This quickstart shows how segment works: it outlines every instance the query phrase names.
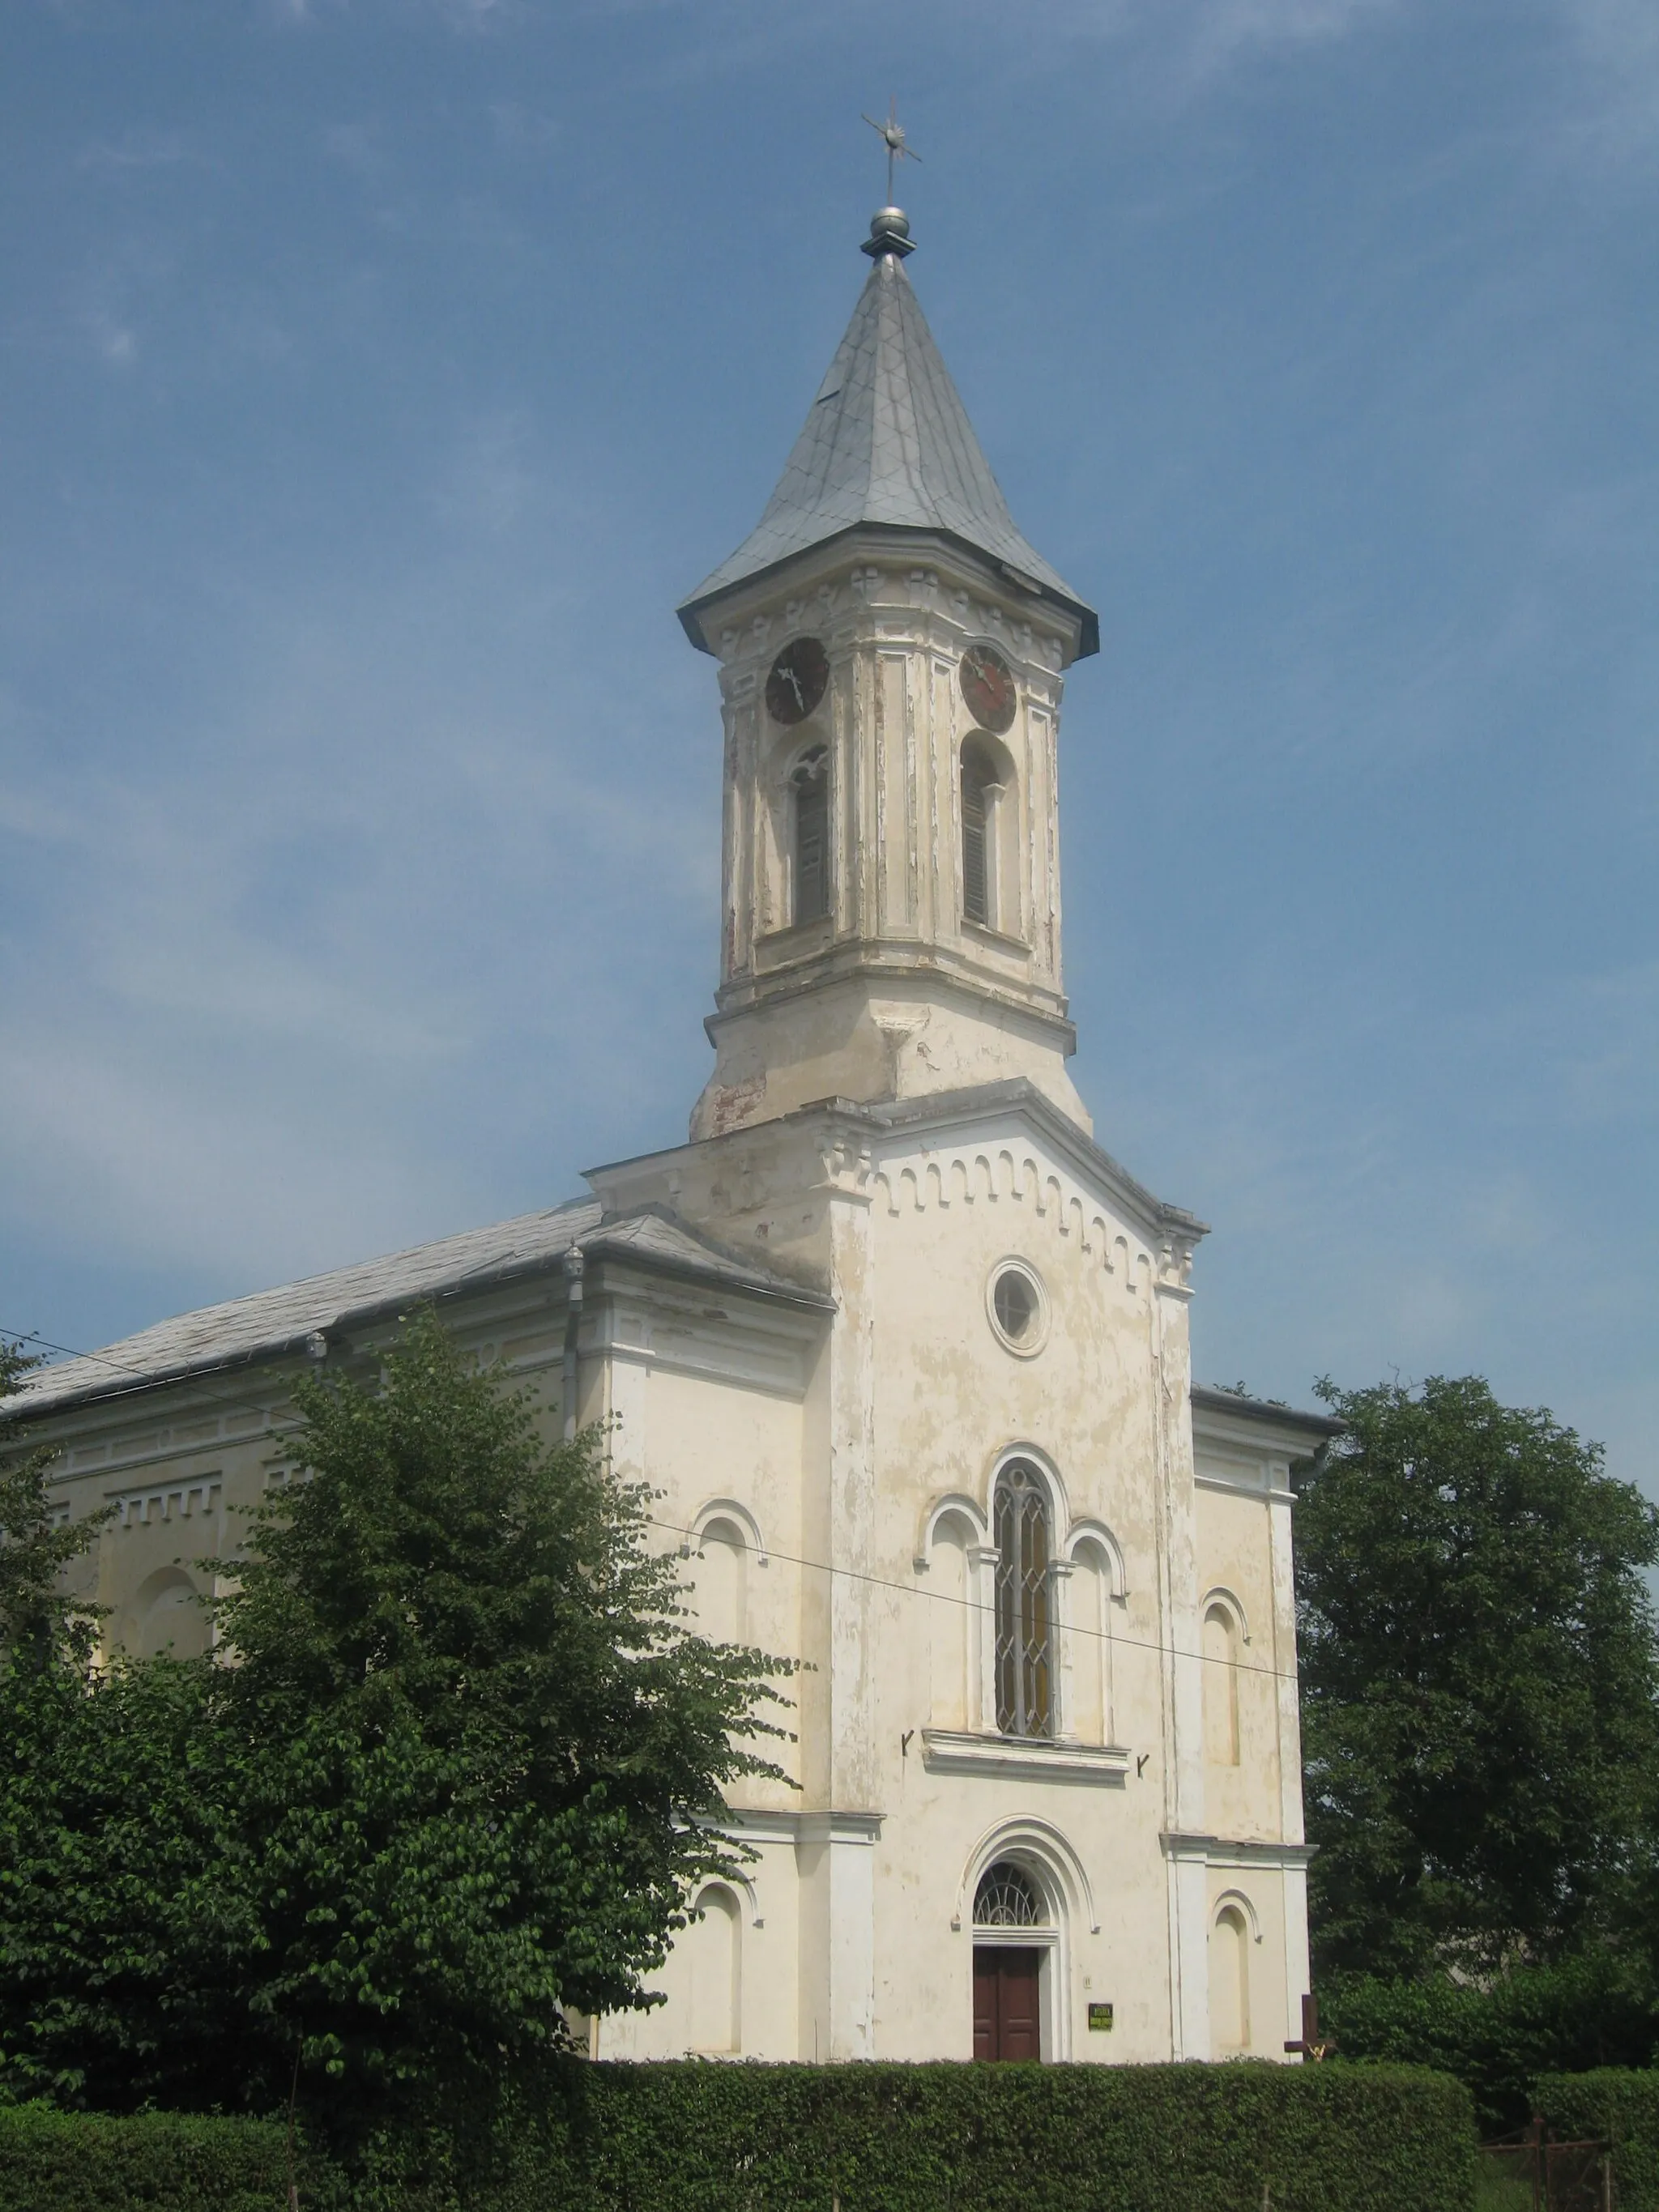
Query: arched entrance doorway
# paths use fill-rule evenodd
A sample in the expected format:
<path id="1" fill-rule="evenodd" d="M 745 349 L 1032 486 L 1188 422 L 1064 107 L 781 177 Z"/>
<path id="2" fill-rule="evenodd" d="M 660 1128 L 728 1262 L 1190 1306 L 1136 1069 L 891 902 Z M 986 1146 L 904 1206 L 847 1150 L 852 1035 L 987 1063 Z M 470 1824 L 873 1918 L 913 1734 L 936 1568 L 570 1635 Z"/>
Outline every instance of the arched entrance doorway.
<path id="1" fill-rule="evenodd" d="M 1042 2028 L 1045 1974 L 1050 1971 L 1057 1930 L 1036 1881 L 1018 1862 L 1001 1858 L 988 1867 L 978 1883 L 974 1908 L 974 2056 L 975 2060 L 1035 2061 L 1043 2057 Z"/>

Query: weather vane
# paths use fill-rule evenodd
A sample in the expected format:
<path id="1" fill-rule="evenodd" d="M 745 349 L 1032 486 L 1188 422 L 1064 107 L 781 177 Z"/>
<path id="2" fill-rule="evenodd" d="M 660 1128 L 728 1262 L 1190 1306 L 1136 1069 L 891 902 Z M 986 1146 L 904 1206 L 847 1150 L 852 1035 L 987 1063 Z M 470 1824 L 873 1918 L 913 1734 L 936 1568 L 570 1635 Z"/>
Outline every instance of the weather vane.
<path id="1" fill-rule="evenodd" d="M 888 203 L 892 204 L 894 197 L 894 173 L 896 161 L 906 158 L 920 161 L 921 157 L 908 145 L 904 131 L 896 119 L 895 101 L 890 98 L 890 115 L 884 122 L 864 115 L 862 118 L 881 137 L 887 149 L 888 162 Z"/>

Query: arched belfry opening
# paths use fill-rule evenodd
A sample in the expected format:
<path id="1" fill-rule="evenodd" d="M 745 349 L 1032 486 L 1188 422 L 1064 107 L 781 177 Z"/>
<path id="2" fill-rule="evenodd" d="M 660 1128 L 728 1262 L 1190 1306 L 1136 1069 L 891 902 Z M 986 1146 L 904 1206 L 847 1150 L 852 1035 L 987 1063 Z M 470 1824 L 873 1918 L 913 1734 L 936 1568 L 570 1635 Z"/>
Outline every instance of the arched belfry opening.
<path id="1" fill-rule="evenodd" d="M 808 746 L 797 761 L 789 777 L 791 820 L 792 885 L 792 922 L 797 927 L 826 917 L 830 909 L 831 890 L 828 749 L 823 744 Z"/>
<path id="2" fill-rule="evenodd" d="M 960 771 L 962 829 L 962 902 L 964 919 L 985 927 L 997 926 L 993 891 L 994 877 L 994 812 L 1000 791 L 994 763 L 984 745 L 970 738 L 963 746 Z"/>

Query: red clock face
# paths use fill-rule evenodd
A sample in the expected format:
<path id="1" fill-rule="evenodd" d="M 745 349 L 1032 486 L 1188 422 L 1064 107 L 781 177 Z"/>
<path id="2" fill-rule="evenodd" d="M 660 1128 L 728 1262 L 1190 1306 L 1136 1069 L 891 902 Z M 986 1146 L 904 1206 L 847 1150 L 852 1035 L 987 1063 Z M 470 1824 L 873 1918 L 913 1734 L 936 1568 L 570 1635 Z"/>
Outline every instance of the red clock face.
<path id="1" fill-rule="evenodd" d="M 964 700 L 979 725 L 998 735 L 1006 732 L 1013 722 L 1018 704 L 1014 678 L 1007 664 L 994 648 L 983 645 L 970 647 L 963 654 L 960 667 L 960 685 Z"/>
<path id="2" fill-rule="evenodd" d="M 765 688 L 766 706 L 773 720 L 786 726 L 795 725 L 811 714 L 824 696 L 830 674 L 827 655 L 821 641 L 811 636 L 795 639 L 777 655 L 769 672 Z"/>

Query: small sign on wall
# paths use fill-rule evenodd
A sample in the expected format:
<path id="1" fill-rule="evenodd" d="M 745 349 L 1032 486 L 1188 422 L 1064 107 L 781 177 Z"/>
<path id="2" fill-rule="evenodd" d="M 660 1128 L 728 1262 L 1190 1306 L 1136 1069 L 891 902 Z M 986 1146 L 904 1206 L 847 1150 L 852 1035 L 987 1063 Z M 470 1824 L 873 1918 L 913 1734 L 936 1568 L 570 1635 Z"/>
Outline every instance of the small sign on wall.
<path id="1" fill-rule="evenodd" d="M 1090 2032 L 1110 2032 L 1114 2026 L 1114 2008 L 1111 2002 L 1090 2002 L 1087 2006 L 1087 2025 Z"/>

